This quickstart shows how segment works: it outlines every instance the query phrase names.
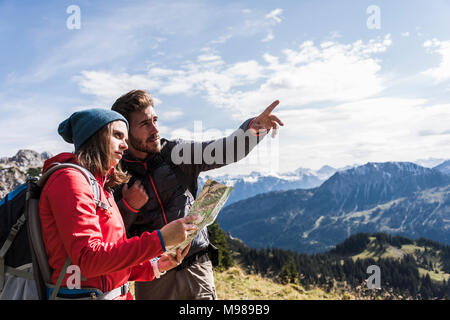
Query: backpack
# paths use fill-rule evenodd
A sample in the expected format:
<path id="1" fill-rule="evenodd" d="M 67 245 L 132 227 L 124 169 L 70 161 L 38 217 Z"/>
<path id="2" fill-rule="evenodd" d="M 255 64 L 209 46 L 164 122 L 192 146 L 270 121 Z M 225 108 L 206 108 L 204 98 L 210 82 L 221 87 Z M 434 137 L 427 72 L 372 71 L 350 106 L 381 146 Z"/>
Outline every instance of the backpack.
<path id="1" fill-rule="evenodd" d="M 39 214 L 39 200 L 42 189 L 50 175 L 57 170 L 70 167 L 80 170 L 91 185 L 97 207 L 105 205 L 100 200 L 100 190 L 97 180 L 88 170 L 78 165 L 69 163 L 56 163 L 39 178 L 28 178 L 26 182 L 6 195 L 0 203 L 0 300 L 47 300 L 50 291 L 51 299 L 55 299 L 66 273 L 66 269 L 71 263 L 68 257 L 60 273 L 56 285 L 50 283 L 53 271 L 48 264 L 48 260 L 43 240 Z"/>

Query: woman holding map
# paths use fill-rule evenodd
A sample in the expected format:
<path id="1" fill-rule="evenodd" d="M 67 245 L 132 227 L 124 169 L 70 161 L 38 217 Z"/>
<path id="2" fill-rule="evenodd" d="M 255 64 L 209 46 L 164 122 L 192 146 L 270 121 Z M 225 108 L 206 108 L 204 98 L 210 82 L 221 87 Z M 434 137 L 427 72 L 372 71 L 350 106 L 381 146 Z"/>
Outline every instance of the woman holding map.
<path id="1" fill-rule="evenodd" d="M 58 132 L 66 141 L 75 145 L 75 153 L 62 153 L 46 161 L 43 169 L 43 173 L 57 163 L 72 163 L 87 169 L 95 178 L 100 189 L 100 199 L 96 204 L 91 186 L 80 170 L 76 168 L 63 168 L 56 171 L 50 176 L 41 193 L 39 207 L 43 238 L 50 267 L 55 270 L 50 281 L 55 284 L 69 256 L 72 265 L 79 267 L 81 288 L 68 288 L 70 274 L 66 274 L 56 298 L 77 299 L 134 299 L 129 290 L 128 281 L 151 281 L 160 274 L 179 265 L 189 249 L 177 250 L 175 257 L 165 253 L 167 247 L 176 245 L 186 240 L 188 232 L 198 228 L 190 223 L 198 217 L 194 216 L 176 220 L 153 232 L 149 232 L 127 239 L 124 224 L 117 205 L 110 191 L 114 185 L 128 181 L 128 176 L 117 166 L 127 147 L 128 121 L 115 111 L 100 109 L 90 109 L 74 113 L 59 125 Z M 151 258 L 162 257 L 152 263 Z M 54 292 L 50 289 L 49 296 Z"/>

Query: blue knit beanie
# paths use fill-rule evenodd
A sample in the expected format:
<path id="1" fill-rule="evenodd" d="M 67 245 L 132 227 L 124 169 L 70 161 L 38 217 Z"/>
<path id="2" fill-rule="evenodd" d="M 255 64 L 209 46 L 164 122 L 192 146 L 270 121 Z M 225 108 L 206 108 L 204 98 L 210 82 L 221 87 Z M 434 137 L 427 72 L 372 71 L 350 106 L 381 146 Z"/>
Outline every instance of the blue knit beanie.
<path id="1" fill-rule="evenodd" d="M 129 126 L 127 121 L 120 113 L 106 109 L 94 108 L 73 113 L 70 117 L 59 124 L 58 132 L 67 143 L 74 143 L 76 152 L 81 145 L 104 126 L 111 122 L 118 120 L 124 121 L 128 127 Z"/>

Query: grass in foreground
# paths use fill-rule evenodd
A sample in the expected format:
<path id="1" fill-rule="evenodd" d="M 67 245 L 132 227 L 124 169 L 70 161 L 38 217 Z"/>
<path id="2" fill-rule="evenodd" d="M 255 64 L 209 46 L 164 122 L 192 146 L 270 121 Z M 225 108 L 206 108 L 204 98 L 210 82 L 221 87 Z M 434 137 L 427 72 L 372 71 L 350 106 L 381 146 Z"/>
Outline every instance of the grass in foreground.
<path id="1" fill-rule="evenodd" d="M 309 290 L 305 290 L 302 286 L 294 284 L 289 284 L 285 285 L 275 282 L 270 279 L 253 274 L 247 274 L 239 267 L 234 267 L 222 272 L 215 272 L 215 282 L 218 299 L 223 300 L 311 300 L 338 300 L 343 299 L 343 296 L 332 292 L 328 293 L 325 291 L 317 288 Z"/>
<path id="2" fill-rule="evenodd" d="M 275 282 L 270 279 L 262 277 L 259 275 L 247 274 L 239 267 L 235 266 L 225 271 L 221 272 L 214 271 L 217 296 L 219 300 L 333 300 L 350 299 L 354 297 L 347 295 L 341 295 L 334 293 L 328 293 L 321 289 L 316 288 L 309 290 L 305 290 L 302 286 L 294 284 L 283 285 Z M 130 282 L 130 290 L 134 297 L 134 282 Z"/>
<path id="3" fill-rule="evenodd" d="M 215 283 L 217 296 L 219 300 L 363 300 L 398 299 L 403 300 L 403 297 L 391 294 L 387 292 L 371 292 L 361 293 L 365 290 L 360 286 L 351 290 L 344 288 L 335 289 L 329 292 L 318 287 L 314 287 L 307 290 L 303 286 L 291 283 L 284 285 L 274 281 L 272 279 L 255 274 L 247 274 L 240 266 L 236 266 L 222 272 L 214 271 Z M 134 282 L 130 282 L 130 290 L 134 297 Z"/>

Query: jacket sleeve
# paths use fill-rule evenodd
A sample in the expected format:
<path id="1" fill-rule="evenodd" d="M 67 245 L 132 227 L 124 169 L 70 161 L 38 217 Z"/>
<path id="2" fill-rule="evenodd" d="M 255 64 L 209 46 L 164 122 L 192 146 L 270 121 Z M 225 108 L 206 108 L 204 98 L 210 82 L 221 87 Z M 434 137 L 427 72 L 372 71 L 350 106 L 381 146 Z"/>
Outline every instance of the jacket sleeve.
<path id="1" fill-rule="evenodd" d="M 96 207 L 90 186 L 82 174 L 74 169 L 64 169 L 55 173 L 56 179 L 52 176 L 45 187 L 50 207 L 54 215 L 57 230 L 73 264 L 78 264 L 84 277 L 89 278 L 110 273 L 137 265 L 162 254 L 164 251 L 157 230 L 151 233 L 145 232 L 139 237 L 135 237 L 128 239 L 124 236 L 120 241 L 113 243 L 106 243 L 103 238 L 99 217 L 96 213 Z M 125 233 L 122 223 L 117 231 Z"/>
<path id="2" fill-rule="evenodd" d="M 147 261 L 133 267 L 131 271 L 131 274 L 129 278 L 129 281 L 152 281 L 155 277 L 153 272 L 153 268 L 151 264 L 151 260 L 147 260 Z"/>
<path id="3" fill-rule="evenodd" d="M 117 201 L 117 205 L 122 216 L 126 231 L 128 232 L 130 228 L 134 223 L 138 217 L 139 211 L 133 209 L 128 205 L 127 204 L 123 198 L 119 198 L 121 199 Z"/>
<path id="4" fill-rule="evenodd" d="M 240 127 L 229 136 L 215 140 L 200 142 L 196 142 L 179 140 L 178 143 L 172 150 L 171 156 L 174 163 L 180 165 L 181 169 L 195 180 L 201 172 L 219 168 L 229 164 L 237 162 L 246 157 L 253 149 L 267 134 L 257 135 L 253 135 L 249 129 L 249 127 L 254 118 L 250 118 L 243 123 Z"/>

